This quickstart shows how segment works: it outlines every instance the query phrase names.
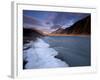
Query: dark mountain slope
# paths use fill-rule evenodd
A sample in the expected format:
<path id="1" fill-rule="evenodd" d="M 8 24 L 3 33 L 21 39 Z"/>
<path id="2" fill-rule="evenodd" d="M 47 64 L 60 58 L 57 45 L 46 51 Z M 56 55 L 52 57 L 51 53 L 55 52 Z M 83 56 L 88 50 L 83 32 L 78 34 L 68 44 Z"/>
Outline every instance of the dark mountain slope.
<path id="1" fill-rule="evenodd" d="M 35 29 L 29 29 L 23 28 L 23 44 L 24 44 L 32 40 L 33 41 L 34 41 L 38 38 L 40 37 L 44 37 L 44 35 L 39 31 Z"/>

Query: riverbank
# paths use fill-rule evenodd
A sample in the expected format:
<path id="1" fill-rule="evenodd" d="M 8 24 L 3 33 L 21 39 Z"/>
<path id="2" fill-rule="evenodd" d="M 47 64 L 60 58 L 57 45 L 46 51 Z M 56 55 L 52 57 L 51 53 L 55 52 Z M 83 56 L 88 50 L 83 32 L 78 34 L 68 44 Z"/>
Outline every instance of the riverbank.
<path id="1" fill-rule="evenodd" d="M 88 35 L 86 34 L 87 35 L 83 34 L 79 35 L 81 34 L 47 34 L 47 36 L 77 36 L 84 37 L 88 37 L 92 35 Z"/>

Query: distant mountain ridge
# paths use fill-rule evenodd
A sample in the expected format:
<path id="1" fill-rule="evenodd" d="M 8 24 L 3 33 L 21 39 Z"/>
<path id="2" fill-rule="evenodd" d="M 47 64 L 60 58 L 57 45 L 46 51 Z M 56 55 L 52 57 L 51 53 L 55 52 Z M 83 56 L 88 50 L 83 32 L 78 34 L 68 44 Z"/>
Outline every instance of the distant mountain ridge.
<path id="1" fill-rule="evenodd" d="M 64 29 L 60 28 L 57 30 L 51 33 L 52 34 L 81 34 L 79 35 L 83 34 L 87 35 L 91 34 L 91 16 L 90 15 L 85 18 L 80 20 L 75 23 L 70 27 Z"/>

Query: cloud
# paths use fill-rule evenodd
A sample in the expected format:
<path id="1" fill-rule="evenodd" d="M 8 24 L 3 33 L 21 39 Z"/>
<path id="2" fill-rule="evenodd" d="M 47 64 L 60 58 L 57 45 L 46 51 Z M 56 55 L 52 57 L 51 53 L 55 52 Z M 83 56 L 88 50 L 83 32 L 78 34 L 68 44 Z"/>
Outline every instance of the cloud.
<path id="1" fill-rule="evenodd" d="M 24 28 L 33 29 L 41 30 L 41 31 L 50 33 L 51 32 L 52 32 L 51 28 L 53 25 L 53 23 L 52 22 L 47 24 L 45 22 L 41 21 L 38 20 L 32 17 L 28 16 L 25 16 L 24 14 L 23 19 L 23 26 Z"/>
<path id="2" fill-rule="evenodd" d="M 44 32 L 48 32 L 49 33 L 61 27 L 65 29 L 65 28 L 69 27 L 79 20 L 87 16 L 88 15 L 90 14 L 80 13 L 75 13 L 61 12 L 45 12 L 41 13 L 45 16 L 44 17 L 41 15 L 40 14 L 38 11 L 37 13 L 34 13 L 36 14 L 32 16 L 28 15 L 23 15 L 23 27 L 26 28 L 31 28 L 32 29 L 33 28 L 38 29 Z M 36 17 L 37 16 L 39 17 Z"/>
<path id="3" fill-rule="evenodd" d="M 23 24 L 27 24 L 36 25 L 41 25 L 41 22 L 38 20 L 30 16 L 25 16 L 24 14 L 23 19 Z"/>
<path id="4" fill-rule="evenodd" d="M 74 23 L 79 20 L 83 18 L 84 18 L 90 14 L 84 13 L 76 13 L 64 12 L 60 12 L 58 13 L 57 14 L 54 20 L 53 21 L 54 24 L 58 24 L 63 26 L 63 25 L 67 24 L 65 25 L 69 25 L 69 24 L 74 22 Z M 72 20 L 73 20 L 73 21 L 72 22 Z"/>
<path id="5" fill-rule="evenodd" d="M 65 24 L 61 27 L 64 29 L 67 28 L 74 24 L 76 22 L 73 20 L 74 19 L 70 20 Z"/>

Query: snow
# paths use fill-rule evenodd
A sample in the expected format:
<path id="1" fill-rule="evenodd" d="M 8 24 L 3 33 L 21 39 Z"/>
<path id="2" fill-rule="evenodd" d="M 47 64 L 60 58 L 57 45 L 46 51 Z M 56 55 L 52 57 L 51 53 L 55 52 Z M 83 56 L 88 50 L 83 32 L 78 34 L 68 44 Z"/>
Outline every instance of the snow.
<path id="1" fill-rule="evenodd" d="M 43 39 L 38 38 L 37 41 L 33 42 L 32 40 L 29 44 L 23 46 L 25 47 L 30 46 L 32 47 L 27 50 L 24 50 L 24 52 L 23 59 L 29 62 L 27 64 L 26 62 L 25 68 L 28 69 L 44 68 L 49 68 L 64 67 L 68 67 L 68 64 L 63 61 L 59 60 L 61 59 L 55 58 L 56 55 L 58 55 L 58 53 L 55 49 L 51 48 L 50 49 L 50 45 L 42 40 Z"/>

